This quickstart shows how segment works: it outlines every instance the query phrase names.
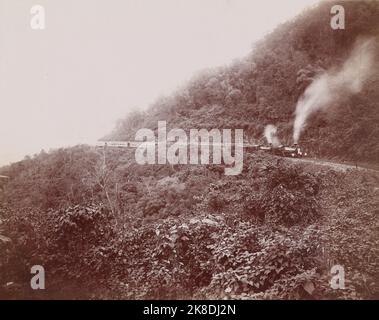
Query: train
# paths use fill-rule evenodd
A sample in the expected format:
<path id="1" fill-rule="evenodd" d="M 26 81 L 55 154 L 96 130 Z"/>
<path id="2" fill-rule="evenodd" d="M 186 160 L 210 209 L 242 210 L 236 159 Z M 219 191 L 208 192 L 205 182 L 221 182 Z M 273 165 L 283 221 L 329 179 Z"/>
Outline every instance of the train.
<path id="1" fill-rule="evenodd" d="M 257 144 L 251 144 L 244 142 L 244 149 L 248 152 L 254 152 L 261 151 L 269 153 L 277 156 L 295 158 L 299 158 L 306 157 L 307 153 L 302 150 L 299 145 L 295 143 L 291 146 L 287 146 L 283 145 L 275 146 L 271 143 L 267 145 Z M 136 148 L 142 142 L 136 141 L 99 141 L 96 145 L 97 148 L 101 147 L 126 148 Z"/>
<path id="2" fill-rule="evenodd" d="M 275 146 L 271 143 L 267 145 L 254 145 L 250 144 L 246 145 L 247 152 L 248 151 L 262 151 L 275 155 L 283 157 L 298 158 L 306 157 L 307 153 L 302 150 L 299 146 L 299 145 L 295 143 L 295 144 L 291 146 L 287 146 L 283 145 Z"/>

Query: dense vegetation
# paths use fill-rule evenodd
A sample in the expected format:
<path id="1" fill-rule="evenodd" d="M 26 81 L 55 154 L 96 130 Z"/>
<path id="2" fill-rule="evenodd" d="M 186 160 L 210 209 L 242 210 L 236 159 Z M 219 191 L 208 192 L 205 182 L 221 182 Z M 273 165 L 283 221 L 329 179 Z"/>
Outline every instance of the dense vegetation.
<path id="1" fill-rule="evenodd" d="M 41 153 L 0 169 L 0 174 L 9 176 L 9 181 L 0 191 L 0 298 L 152 298 L 324 299 L 328 298 L 379 299 L 378 204 L 379 174 L 373 171 L 355 170 L 339 170 L 312 164 L 300 164 L 259 152 L 245 154 L 243 173 L 236 176 L 224 176 L 224 165 L 137 165 L 134 159 L 134 150 L 109 148 L 105 151 L 83 145 Z M 294 108 L 298 98 L 316 73 L 339 64 L 358 36 L 379 34 L 379 2 L 355 2 L 344 2 L 347 15 L 347 32 L 333 31 L 329 27 L 330 3 L 323 3 L 280 27 L 258 44 L 249 56 L 226 67 L 206 71 L 173 95 L 158 101 L 147 112 L 135 112 L 120 122 L 114 132 L 105 138 L 133 140 L 135 131 L 141 127 L 156 128 L 158 120 L 166 120 L 172 128 L 243 128 L 249 139 L 261 140 L 264 125 L 271 123 L 278 125 L 280 138 L 290 144 Z M 377 74 L 365 86 L 363 92 L 314 116 L 300 142 L 315 155 L 375 162 L 379 156 L 378 101 L 379 78 Z M 47 290 L 42 291 L 30 290 L 30 266 L 42 264 L 46 271 Z M 336 264 L 344 265 L 346 273 L 346 290 L 333 290 L 330 286 L 330 268 Z"/>
<path id="2" fill-rule="evenodd" d="M 320 298 L 378 298 L 378 242 L 377 225 L 379 176 L 358 171 L 336 172 L 328 168 L 308 168 L 264 155 L 247 156 L 244 175 L 219 179 L 223 172 L 216 167 L 189 167 L 166 174 L 172 169 L 166 168 L 166 173 L 139 171 L 120 188 L 121 203 L 126 206 L 121 210 L 112 191 L 108 192 L 114 208 L 107 205 L 107 197 L 100 189 L 98 195 L 80 203 L 48 210 L 34 207 L 18 208 L 15 204 L 1 209 L 2 233 L 13 241 L 1 243 L 3 252 L 0 267 L 1 283 L 16 282 L 3 292 L 6 297 L 105 298 Z M 41 294 L 29 290 L 30 266 L 34 264 L 43 264 L 47 271 L 48 290 Z M 346 290 L 332 290 L 329 284 L 331 266 L 337 263 L 345 266 L 348 280 Z M 128 168 L 125 173 L 133 172 L 138 168 Z M 66 203 L 63 198 L 55 203 Z"/>

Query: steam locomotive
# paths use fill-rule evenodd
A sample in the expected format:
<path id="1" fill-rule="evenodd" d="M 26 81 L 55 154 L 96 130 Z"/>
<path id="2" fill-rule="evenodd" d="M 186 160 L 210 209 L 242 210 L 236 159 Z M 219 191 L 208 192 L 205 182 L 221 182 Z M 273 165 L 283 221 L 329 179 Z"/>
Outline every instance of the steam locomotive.
<path id="1" fill-rule="evenodd" d="M 302 151 L 298 144 L 294 144 L 293 146 L 286 146 L 282 145 L 278 146 L 273 146 L 272 142 L 268 145 L 246 145 L 247 151 L 259 151 L 259 150 L 279 156 L 283 157 L 300 158 L 307 156 L 307 153 Z"/>

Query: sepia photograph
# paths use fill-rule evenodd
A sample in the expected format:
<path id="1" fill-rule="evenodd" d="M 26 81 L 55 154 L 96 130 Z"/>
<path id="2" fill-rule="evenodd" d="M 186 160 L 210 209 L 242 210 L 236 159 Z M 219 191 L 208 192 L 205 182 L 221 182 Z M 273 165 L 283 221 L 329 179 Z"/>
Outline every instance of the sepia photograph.
<path id="1" fill-rule="evenodd" d="M 207 316 L 229 320 L 240 314 L 238 302 L 264 300 L 379 300 L 379 0 L 75 0 L 0 0 L 0 300 L 115 300 L 140 302 L 136 315 L 150 319 Z"/>

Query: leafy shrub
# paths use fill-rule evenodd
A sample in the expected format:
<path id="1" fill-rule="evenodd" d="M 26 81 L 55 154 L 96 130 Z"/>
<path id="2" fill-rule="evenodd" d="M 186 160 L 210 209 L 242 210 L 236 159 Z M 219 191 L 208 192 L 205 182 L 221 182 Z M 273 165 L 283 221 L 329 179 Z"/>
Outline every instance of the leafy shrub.
<path id="1" fill-rule="evenodd" d="M 317 197 L 319 190 L 319 181 L 313 174 L 303 172 L 301 167 L 285 164 L 280 162 L 275 166 L 271 165 L 265 168 L 265 173 L 262 177 L 252 182 L 250 186 L 244 186 L 240 191 L 244 196 L 244 211 L 248 213 L 251 217 L 255 217 L 262 221 L 275 225 L 280 224 L 290 226 L 300 223 L 312 223 L 319 215 L 319 208 L 317 204 Z"/>

